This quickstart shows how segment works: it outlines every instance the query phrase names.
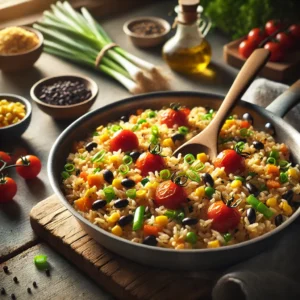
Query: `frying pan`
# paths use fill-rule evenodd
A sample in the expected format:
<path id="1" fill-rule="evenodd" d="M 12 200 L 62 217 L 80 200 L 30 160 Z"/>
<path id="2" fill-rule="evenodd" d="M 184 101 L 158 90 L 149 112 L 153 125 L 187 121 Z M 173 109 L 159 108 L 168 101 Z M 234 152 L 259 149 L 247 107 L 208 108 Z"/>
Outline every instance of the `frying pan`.
<path id="1" fill-rule="evenodd" d="M 160 92 L 134 96 L 114 103 L 88 113 L 77 120 L 62 132 L 51 149 L 48 162 L 48 173 L 51 185 L 60 200 L 76 218 L 87 233 L 104 247 L 120 255 L 139 263 L 160 268 L 179 270 L 200 270 L 217 268 L 229 265 L 255 255 L 274 244 L 278 238 L 300 214 L 300 208 L 286 221 L 274 230 L 257 238 L 235 245 L 211 249 L 196 249 L 176 250 L 149 246 L 132 242 L 116 236 L 91 223 L 80 215 L 66 200 L 62 192 L 60 175 L 66 159 L 71 150 L 72 142 L 84 139 L 100 125 L 118 119 L 125 114 L 141 109 L 159 109 L 173 102 L 184 104 L 188 107 L 201 106 L 218 109 L 224 96 L 216 94 L 184 91 L 180 92 Z M 300 79 L 293 87 L 274 101 L 267 109 L 242 101 L 232 111 L 240 116 L 247 111 L 254 117 L 254 126 L 262 131 L 266 122 L 270 122 L 274 125 L 277 141 L 286 143 L 292 152 L 292 160 L 300 165 L 300 134 L 281 118 L 300 100 Z"/>

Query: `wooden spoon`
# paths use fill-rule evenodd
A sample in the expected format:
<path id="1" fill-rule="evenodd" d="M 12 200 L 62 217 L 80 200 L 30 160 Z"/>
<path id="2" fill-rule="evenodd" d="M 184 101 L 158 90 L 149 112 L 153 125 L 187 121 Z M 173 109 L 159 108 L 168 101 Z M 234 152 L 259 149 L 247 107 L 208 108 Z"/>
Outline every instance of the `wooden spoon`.
<path id="1" fill-rule="evenodd" d="M 230 89 L 213 119 L 207 127 L 201 132 L 178 148 L 173 154 L 174 156 L 180 153 L 183 155 L 190 153 L 195 155 L 199 153 L 204 152 L 209 155 L 212 160 L 216 158 L 217 154 L 217 143 L 219 131 L 225 119 L 236 103 L 244 93 L 259 72 L 266 63 L 270 55 L 269 51 L 265 49 L 256 49 L 247 60 L 238 74 Z"/>

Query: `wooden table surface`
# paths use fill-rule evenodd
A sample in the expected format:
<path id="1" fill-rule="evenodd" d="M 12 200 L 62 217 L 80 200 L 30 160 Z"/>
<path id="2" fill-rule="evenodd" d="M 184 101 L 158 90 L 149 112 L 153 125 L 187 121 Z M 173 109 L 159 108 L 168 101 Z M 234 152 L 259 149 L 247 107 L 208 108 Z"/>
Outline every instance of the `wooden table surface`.
<path id="1" fill-rule="evenodd" d="M 7 265 L 20 280 L 20 285 L 15 285 L 9 277 L 0 268 L 0 290 L 2 286 L 7 287 L 9 293 L 15 292 L 17 294 L 24 293 L 21 299 L 27 299 L 27 287 L 35 279 L 40 285 L 39 290 L 29 297 L 36 295 L 41 299 L 102 299 L 109 296 L 81 273 L 47 246 L 39 241 L 32 230 L 29 221 L 29 212 L 36 203 L 53 194 L 47 175 L 47 159 L 51 146 L 62 130 L 67 126 L 69 122 L 56 121 L 38 109 L 33 102 L 32 120 L 28 129 L 20 139 L 6 140 L 0 140 L 0 149 L 11 153 L 17 148 L 25 148 L 30 153 L 37 155 L 42 160 L 43 168 L 38 178 L 25 182 L 12 171 L 9 175 L 17 181 L 18 191 L 14 201 L 0 205 L 0 264 Z M 44 77 L 65 74 L 81 74 L 93 78 L 99 86 L 99 96 L 91 109 L 98 108 L 131 95 L 116 82 L 92 70 L 77 66 L 47 54 L 43 54 L 32 70 L 13 74 L 0 73 L 0 92 L 5 93 L 14 93 L 30 99 L 29 92 L 32 85 L 38 80 Z M 174 90 L 188 90 L 221 93 L 226 93 L 236 74 L 236 70 L 224 64 L 222 58 L 222 47 L 229 39 L 217 32 L 210 32 L 207 38 L 212 47 L 213 57 L 210 67 L 215 76 L 208 78 L 203 77 L 193 78 L 188 78 L 178 74 L 171 73 Z M 173 17 L 167 15 L 173 8 L 175 1 L 160 1 L 142 7 L 101 21 L 105 29 L 116 42 L 129 51 L 167 70 L 168 68 L 161 58 L 161 49 L 144 50 L 135 48 L 123 33 L 122 26 L 127 19 L 134 16 L 153 15 L 165 18 L 172 22 Z M 45 253 L 49 255 L 49 260 L 54 267 L 50 285 L 44 275 L 36 270 L 32 260 L 36 253 Z"/>

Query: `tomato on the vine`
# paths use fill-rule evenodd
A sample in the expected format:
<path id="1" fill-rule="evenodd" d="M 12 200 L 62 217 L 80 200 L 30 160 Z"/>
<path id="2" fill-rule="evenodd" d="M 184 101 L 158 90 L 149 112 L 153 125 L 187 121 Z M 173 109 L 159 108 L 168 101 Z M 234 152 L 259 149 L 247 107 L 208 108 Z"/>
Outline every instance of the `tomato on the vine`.
<path id="1" fill-rule="evenodd" d="M 13 198 L 16 194 L 17 190 L 17 186 L 15 182 L 12 178 L 2 176 L 4 177 L 0 177 L 0 203 L 8 202 L 9 201 L 13 199 Z"/>
<path id="2" fill-rule="evenodd" d="M 269 42 L 263 47 L 266 49 L 270 51 L 271 52 L 270 61 L 275 62 L 282 61 L 284 57 L 284 52 L 282 48 L 279 43 L 275 42 Z"/>
<path id="3" fill-rule="evenodd" d="M 21 157 L 17 160 L 16 165 L 16 170 L 19 175 L 25 179 L 32 179 L 37 177 L 37 176 L 40 172 L 42 167 L 41 162 L 39 158 L 33 155 L 27 155 L 22 157 Z"/>
<path id="4" fill-rule="evenodd" d="M 3 166 L 3 162 L 1 162 L 1 160 L 3 161 L 7 164 L 9 164 L 11 161 L 11 156 L 5 152 L 1 151 L 0 152 L 0 168 Z"/>
<path id="5" fill-rule="evenodd" d="M 247 58 L 251 55 L 254 50 L 256 49 L 257 45 L 253 42 L 249 40 L 243 40 L 239 45 L 239 53 L 242 57 Z"/>
<path id="6" fill-rule="evenodd" d="M 276 39 L 279 43 L 282 49 L 288 50 L 289 49 L 293 48 L 294 44 L 294 40 L 292 35 L 288 33 L 284 32 L 280 32 L 276 35 Z"/>
<path id="7" fill-rule="evenodd" d="M 299 42 L 300 38 L 300 24 L 295 24 L 291 25 L 288 29 L 288 33 L 289 31 L 290 33 L 296 40 L 297 41 Z"/>
<path id="8" fill-rule="evenodd" d="M 171 105 L 171 108 L 169 108 L 163 112 L 160 118 L 160 123 L 162 124 L 166 124 L 168 128 L 172 128 L 175 125 L 179 127 L 180 126 L 185 126 L 189 123 L 187 118 L 191 110 L 185 107 L 181 107 L 176 104 L 173 105 Z"/>
<path id="9" fill-rule="evenodd" d="M 117 132 L 115 134 L 110 141 L 110 150 L 113 151 L 117 151 L 120 149 L 124 152 L 130 151 L 134 149 L 137 149 L 139 145 L 138 139 L 135 133 L 130 130 L 125 129 Z"/>
<path id="10" fill-rule="evenodd" d="M 273 34 L 277 31 L 283 28 L 283 24 L 278 20 L 271 20 L 267 22 L 265 26 L 265 30 L 268 35 L 272 35 Z"/>
<path id="11" fill-rule="evenodd" d="M 267 37 L 266 33 L 259 28 L 253 28 L 248 34 L 248 35 L 247 39 L 253 43 L 257 46 Z"/>
<path id="12" fill-rule="evenodd" d="M 245 161 L 244 157 L 239 154 L 234 150 L 230 149 L 226 149 L 219 153 L 217 157 L 214 162 L 214 166 L 219 168 L 224 167 L 226 174 L 234 173 L 233 174 L 244 172 L 245 168 Z"/>

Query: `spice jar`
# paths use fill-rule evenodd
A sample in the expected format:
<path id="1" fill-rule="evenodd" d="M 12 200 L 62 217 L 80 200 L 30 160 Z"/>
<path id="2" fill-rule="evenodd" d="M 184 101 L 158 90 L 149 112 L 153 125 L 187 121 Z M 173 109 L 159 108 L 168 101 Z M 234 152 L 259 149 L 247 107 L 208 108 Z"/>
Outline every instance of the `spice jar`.
<path id="1" fill-rule="evenodd" d="M 202 72 L 207 66 L 211 59 L 211 47 L 204 37 L 209 31 L 211 24 L 209 20 L 205 18 L 201 18 L 200 15 L 202 11 L 202 7 L 199 4 L 199 0 L 179 0 L 179 5 L 174 9 L 178 15 L 175 21 L 177 28 L 176 34 L 168 41 L 166 43 L 163 48 L 163 58 L 174 71 L 190 74 Z"/>

